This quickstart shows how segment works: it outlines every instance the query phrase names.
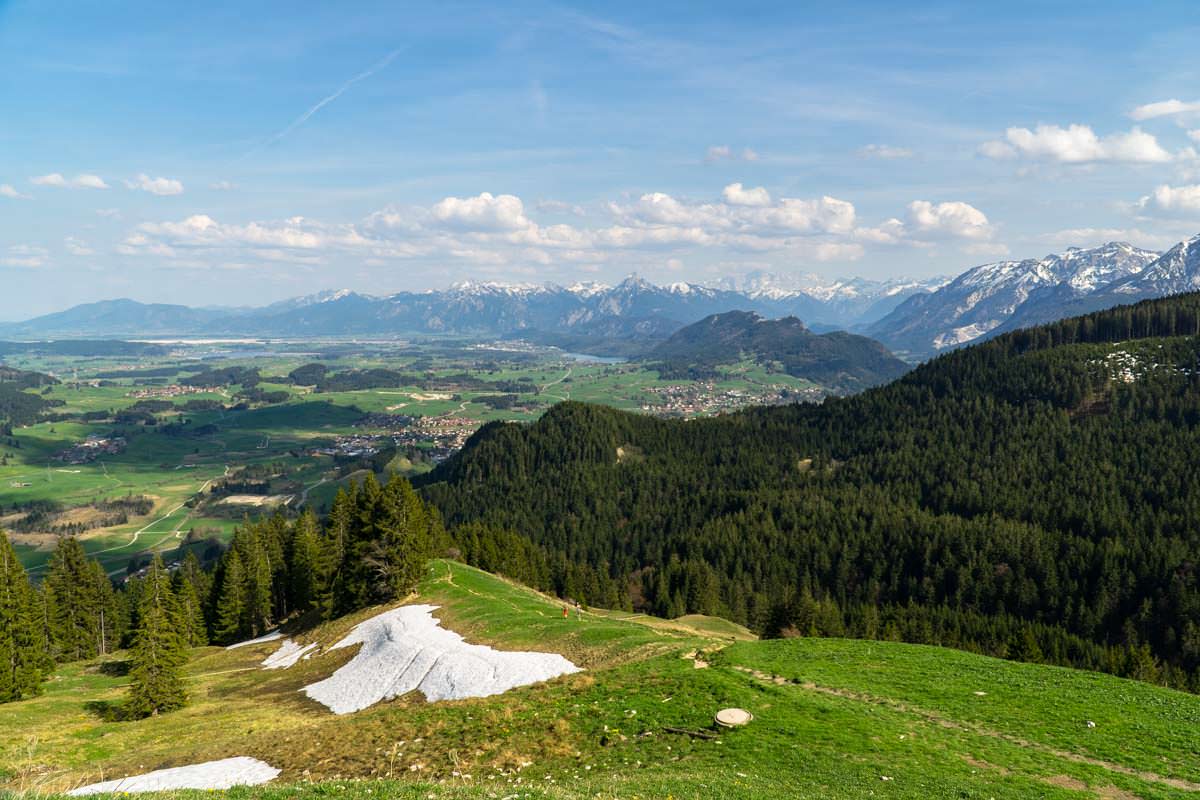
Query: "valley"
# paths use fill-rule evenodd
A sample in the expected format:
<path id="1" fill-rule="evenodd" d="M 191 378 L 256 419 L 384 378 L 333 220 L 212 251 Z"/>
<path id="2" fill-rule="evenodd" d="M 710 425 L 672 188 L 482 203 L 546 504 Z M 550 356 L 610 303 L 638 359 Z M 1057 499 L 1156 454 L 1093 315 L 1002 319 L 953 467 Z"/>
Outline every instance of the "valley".
<path id="1" fill-rule="evenodd" d="M 54 419 L 16 427 L 0 440 L 0 526 L 9 532 L 23 562 L 38 575 L 59 536 L 76 533 L 115 579 L 142 567 L 152 551 L 214 553 L 245 515 L 305 507 L 325 511 L 337 489 L 366 470 L 393 469 L 411 476 L 428 470 L 461 447 L 480 425 L 493 420 L 532 421 L 555 404 L 572 398 L 660 416 L 692 417 L 731 412 L 749 405 L 819 399 L 833 390 L 751 360 L 728 364 L 700 379 L 662 378 L 652 365 L 568 355 L 551 348 L 458 340 L 434 341 L 299 340 L 185 341 L 153 344 L 153 354 L 106 354 L 114 345 L 73 345 L 84 355 L 46 350 L 7 355 L 9 367 L 55 376 L 56 383 L 28 392 L 47 404 L 44 414 Z M 320 387 L 296 382 L 289 373 L 317 362 L 333 377 Z"/>

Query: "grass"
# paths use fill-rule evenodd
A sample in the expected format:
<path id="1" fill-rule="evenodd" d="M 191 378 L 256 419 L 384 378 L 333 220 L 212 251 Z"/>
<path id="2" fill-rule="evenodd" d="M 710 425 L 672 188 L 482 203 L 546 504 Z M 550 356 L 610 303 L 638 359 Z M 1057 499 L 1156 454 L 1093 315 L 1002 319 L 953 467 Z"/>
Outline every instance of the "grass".
<path id="1" fill-rule="evenodd" d="M 439 605 L 438 619 L 470 640 L 503 648 L 560 651 L 587 671 L 489 698 L 432 704 L 411 696 L 338 718 L 298 693 L 302 686 L 329 674 L 352 655 L 342 649 L 285 670 L 265 673 L 256 666 L 276 645 L 196 650 L 188 668 L 193 703 L 183 711 L 135 723 L 105 722 L 98 709 L 121 700 L 124 679 L 89 663 L 63 667 L 40 698 L 0 707 L 0 784 L 9 791 L 60 790 L 87 781 L 236 755 L 256 756 L 284 770 L 276 786 L 229 791 L 228 797 L 597 798 L 1012 798 L 1184 798 L 1200 792 L 1200 698 L 1102 675 L 1007 662 L 933 647 L 839 640 L 752 641 L 737 627 L 708 617 L 669 621 L 611 612 L 562 613 L 560 603 L 521 586 L 452 562 L 434 561 L 417 599 Z M 377 608 L 292 635 L 329 646 Z M 749 709 L 756 718 L 745 728 L 726 731 L 712 726 L 714 712 L 729 705 Z"/>

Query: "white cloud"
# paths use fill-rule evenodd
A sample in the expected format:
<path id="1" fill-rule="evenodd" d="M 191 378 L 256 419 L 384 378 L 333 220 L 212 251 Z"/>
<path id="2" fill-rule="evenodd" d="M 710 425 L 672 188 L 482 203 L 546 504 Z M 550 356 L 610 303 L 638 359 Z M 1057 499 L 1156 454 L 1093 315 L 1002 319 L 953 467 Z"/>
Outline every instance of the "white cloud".
<path id="1" fill-rule="evenodd" d="M 767 206 L 771 204 L 771 198 L 769 193 L 764 187 L 744 188 L 742 183 L 738 182 L 727 185 L 723 191 L 723 198 L 727 204 L 743 206 Z"/>
<path id="2" fill-rule="evenodd" d="M 128 180 L 124 182 L 127 188 L 134 190 L 139 190 L 160 196 L 170 196 L 182 194 L 184 190 L 183 184 L 177 180 L 162 177 L 152 178 L 144 173 L 140 173 L 133 181 Z"/>
<path id="3" fill-rule="evenodd" d="M 744 148 L 741 153 L 741 160 L 749 162 L 755 162 L 759 160 L 760 156 L 756 151 L 750 148 Z"/>
<path id="4" fill-rule="evenodd" d="M 503 230 L 517 230 L 526 228 L 531 224 L 525 216 L 522 200 L 514 195 L 505 194 L 494 196 L 486 191 L 474 197 L 462 198 L 448 197 L 434 205 L 431 211 L 434 218 L 443 225 L 464 230 L 494 231 Z"/>
<path id="5" fill-rule="evenodd" d="M 102 209 L 97 209 L 96 214 L 102 217 L 112 219 L 119 219 L 121 216 L 120 210 L 113 208 L 104 208 Z"/>
<path id="6" fill-rule="evenodd" d="M 4 197 L 14 199 L 28 199 L 30 196 L 18 192 L 11 184 L 0 184 L 0 197 Z"/>
<path id="7" fill-rule="evenodd" d="M 1154 136 L 1135 127 L 1126 133 L 1116 133 L 1100 138 L 1089 126 L 1073 124 L 1065 128 L 1055 125 L 1038 125 L 1034 130 L 1014 127 L 1007 129 L 1004 142 L 998 140 L 986 142 L 980 148 L 980 153 L 992 158 L 1009 158 L 1019 155 L 1068 163 L 1111 162 L 1160 163 L 1172 161 L 1172 155 L 1162 147 Z"/>
<path id="8" fill-rule="evenodd" d="M 1157 187 L 1152 194 L 1141 198 L 1137 205 L 1139 209 L 1149 213 L 1176 214 L 1183 214 L 1187 215 L 1200 213 L 1200 184 L 1185 185 L 1174 187 L 1165 184 Z"/>
<path id="9" fill-rule="evenodd" d="M 892 159 L 903 159 L 912 157 L 914 155 L 912 151 L 908 149 L 884 144 L 869 144 L 858 150 L 860 157 L 865 158 Z"/>
<path id="10" fill-rule="evenodd" d="M 908 224 L 915 233 L 930 237 L 948 237 L 983 240 L 989 238 L 994 231 L 984 212 L 964 202 L 945 202 L 934 204 L 928 201 L 919 200 L 909 204 L 907 220 Z"/>
<path id="11" fill-rule="evenodd" d="M 232 182 L 226 181 L 217 181 L 209 184 L 209 189 L 216 191 L 232 191 L 237 187 Z"/>
<path id="12" fill-rule="evenodd" d="M 64 246 L 68 253 L 72 255 L 81 257 L 94 255 L 94 251 L 85 243 L 75 237 L 69 236 L 64 241 Z"/>
<path id="13" fill-rule="evenodd" d="M 557 214 L 568 214 L 579 217 L 585 217 L 586 213 L 583 207 L 562 201 L 542 199 L 538 201 L 536 205 L 537 210 L 543 212 Z"/>
<path id="14" fill-rule="evenodd" d="M 1005 142 L 996 140 L 992 140 L 983 143 L 979 148 L 980 154 L 993 159 L 999 160 L 1016 158 L 1018 154 L 1015 148 Z"/>
<path id="15" fill-rule="evenodd" d="M 8 248 L 6 255 L 0 257 L 0 266 L 34 269 L 42 267 L 47 263 L 48 251 L 41 247 L 29 245 L 15 245 Z"/>
<path id="16" fill-rule="evenodd" d="M 790 261 L 846 261 L 860 258 L 873 246 L 928 246 L 934 241 L 958 238 L 973 243 L 988 241 L 992 231 L 985 215 L 965 203 L 913 203 L 906 223 L 892 217 L 874 227 L 860 226 L 854 204 L 836 197 L 776 198 L 765 188 L 735 183 L 724 187 L 719 200 L 695 201 L 651 191 L 629 201 L 606 203 L 602 213 L 567 223 L 542 224 L 532 218 L 521 198 L 510 194 L 447 197 L 428 207 L 387 207 L 356 223 L 332 224 L 301 218 L 229 224 L 202 213 L 178 220 L 142 223 L 129 231 L 118 249 L 122 254 L 156 256 L 178 266 L 289 263 L 302 266 L 348 259 L 377 266 L 401 260 L 418 259 L 444 264 L 460 262 L 497 273 L 542 268 L 544 273 L 569 265 L 572 273 L 617 261 L 661 267 L 673 257 L 691 263 L 692 254 L 702 250 L 730 258 L 776 254 Z M 538 211 L 556 214 L 577 208 L 551 202 L 535 204 Z"/>
<path id="17" fill-rule="evenodd" d="M 71 179 L 67 179 L 61 173 L 52 173 L 30 178 L 30 182 L 35 185 L 58 188 L 80 188 L 103 189 L 109 188 L 102 178 L 93 174 L 80 174 Z"/>
<path id="18" fill-rule="evenodd" d="M 1195 142 L 1200 143 L 1200 129 L 1194 129 L 1187 132 L 1188 136 Z"/>
<path id="19" fill-rule="evenodd" d="M 730 159 L 733 157 L 731 148 L 727 145 L 715 145 L 709 147 L 706 152 L 705 161 L 711 163 L 721 160 Z"/>
<path id="20" fill-rule="evenodd" d="M 1200 101 L 1186 102 L 1175 99 L 1146 104 L 1134 108 L 1129 115 L 1132 119 L 1140 121 L 1161 117 L 1189 113 L 1200 112 Z"/>

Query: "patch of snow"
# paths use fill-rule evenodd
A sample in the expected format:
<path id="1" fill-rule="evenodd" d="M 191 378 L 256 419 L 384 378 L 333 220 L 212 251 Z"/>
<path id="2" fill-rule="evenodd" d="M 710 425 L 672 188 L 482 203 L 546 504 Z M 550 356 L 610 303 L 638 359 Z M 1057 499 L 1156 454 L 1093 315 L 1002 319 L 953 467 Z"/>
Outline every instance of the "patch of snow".
<path id="1" fill-rule="evenodd" d="M 236 786 L 265 784 L 279 775 L 280 770 L 256 759 L 242 756 L 181 767 L 159 770 L 144 774 L 83 786 L 68 792 L 72 797 L 106 793 L 122 793 L 179 790 L 187 789 L 208 790 L 227 789 Z"/>
<path id="2" fill-rule="evenodd" d="M 279 630 L 275 630 L 257 638 L 233 644 L 226 647 L 225 650 L 231 650 L 253 645 L 275 641 L 283 638 L 283 634 Z"/>
<path id="3" fill-rule="evenodd" d="M 303 687 L 304 694 L 328 707 L 336 714 L 347 714 L 419 689 L 429 702 L 500 694 L 513 688 L 580 671 L 578 667 L 560 655 L 551 653 L 498 651 L 486 646 L 469 644 L 458 634 L 441 627 L 432 613 L 438 607 L 429 605 L 411 605 L 385 612 L 360 624 L 330 649 L 362 645 L 355 657 L 325 680 Z"/>
<path id="4" fill-rule="evenodd" d="M 266 658 L 262 663 L 263 668 L 268 670 L 289 668 L 294 665 L 304 656 L 318 647 L 317 642 L 302 646 L 291 639 L 286 639 L 278 650 Z"/>

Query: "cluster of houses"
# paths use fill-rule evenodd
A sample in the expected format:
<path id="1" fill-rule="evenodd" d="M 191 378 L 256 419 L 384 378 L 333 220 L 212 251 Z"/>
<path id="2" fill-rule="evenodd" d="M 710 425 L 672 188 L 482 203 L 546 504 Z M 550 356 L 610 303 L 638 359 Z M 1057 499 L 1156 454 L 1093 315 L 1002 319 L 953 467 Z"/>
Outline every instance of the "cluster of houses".
<path id="1" fill-rule="evenodd" d="M 222 387 L 210 386 L 193 386 L 172 384 L 167 386 L 147 387 L 136 389 L 128 393 L 127 396 L 135 399 L 172 398 L 198 394 L 219 393 Z"/>
<path id="2" fill-rule="evenodd" d="M 779 385 L 767 386 L 755 391 L 744 389 L 721 389 L 714 382 L 707 381 L 648 387 L 645 391 L 650 397 L 641 404 L 641 410 L 648 414 L 667 417 L 684 417 L 703 416 L 738 410 L 751 405 L 777 405 L 801 402 L 818 402 L 826 395 L 825 391 L 816 387 L 801 389 Z"/>
<path id="3" fill-rule="evenodd" d="M 104 455 L 115 455 L 123 452 L 127 445 L 125 438 L 117 436 L 108 437 L 96 435 L 92 435 L 85 440 L 57 454 L 54 458 L 59 461 L 68 464 L 76 465 L 89 463 Z"/>

